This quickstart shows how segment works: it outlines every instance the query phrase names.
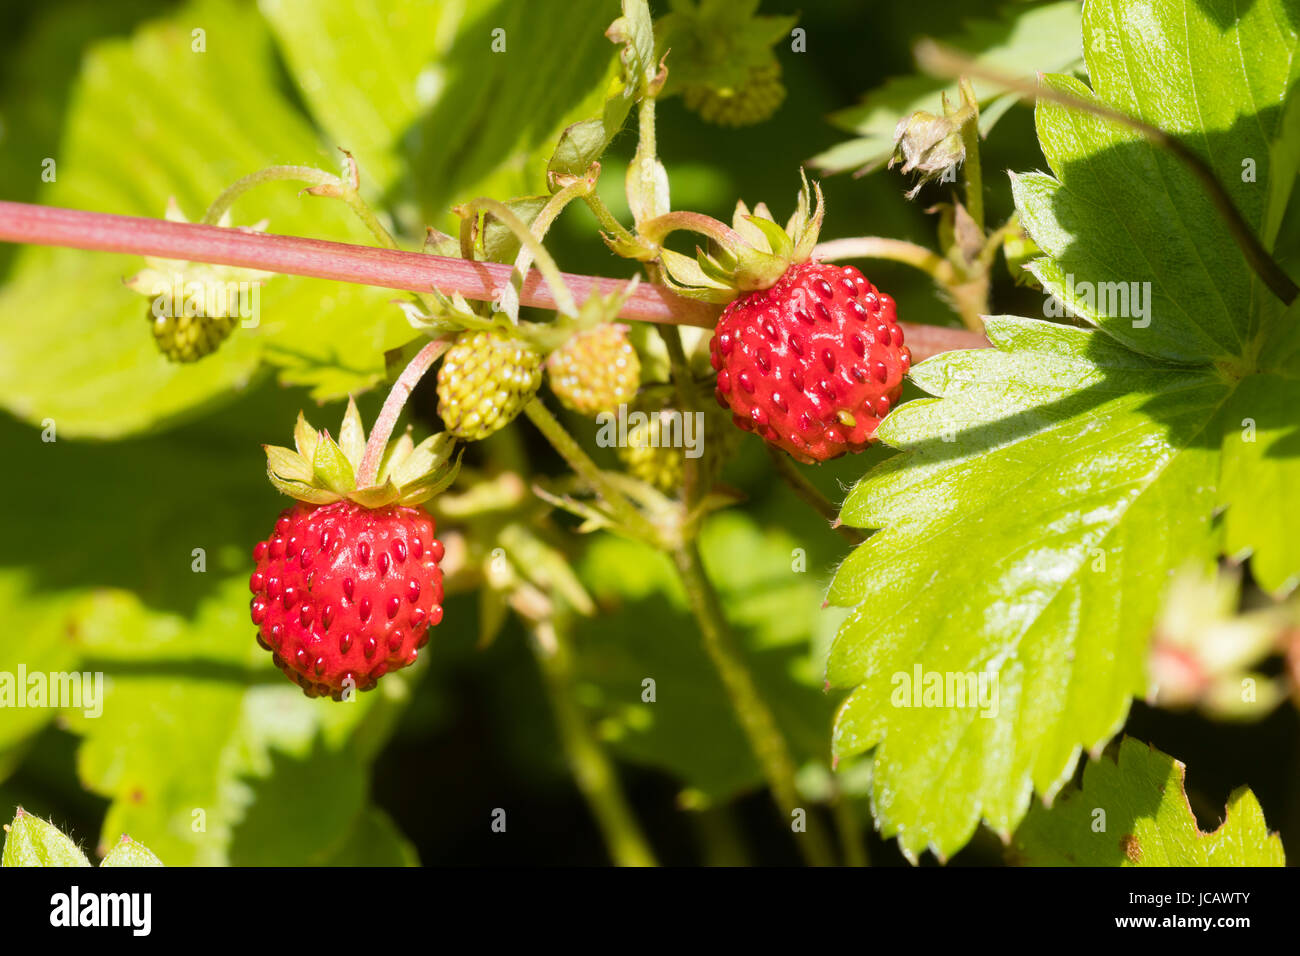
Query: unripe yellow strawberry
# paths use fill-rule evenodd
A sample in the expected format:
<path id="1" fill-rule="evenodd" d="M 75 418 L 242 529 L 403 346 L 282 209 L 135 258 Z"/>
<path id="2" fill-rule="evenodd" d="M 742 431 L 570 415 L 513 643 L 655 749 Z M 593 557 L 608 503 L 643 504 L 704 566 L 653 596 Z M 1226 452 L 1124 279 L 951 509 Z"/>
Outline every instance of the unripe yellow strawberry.
<path id="1" fill-rule="evenodd" d="M 438 412 L 448 432 L 465 440 L 480 440 L 489 436 L 513 420 L 534 396 L 542 379 L 542 357 L 532 346 L 500 329 L 467 331 L 460 334 L 444 357 L 437 376 Z"/>
<path id="2" fill-rule="evenodd" d="M 626 445 L 619 447 L 618 453 L 630 473 L 635 477 L 665 492 L 672 492 L 682 483 L 684 463 L 684 448 L 667 445 L 669 429 L 665 427 L 665 416 L 671 414 L 667 409 L 661 412 L 650 414 L 646 423 L 640 423 L 628 429 Z"/>
<path id="3" fill-rule="evenodd" d="M 550 355 L 547 361 L 550 388 L 565 406 L 584 415 L 593 416 L 601 412 L 612 411 L 635 398 L 640 382 L 640 360 L 628 337 L 628 326 L 610 322 L 579 333 Z"/>

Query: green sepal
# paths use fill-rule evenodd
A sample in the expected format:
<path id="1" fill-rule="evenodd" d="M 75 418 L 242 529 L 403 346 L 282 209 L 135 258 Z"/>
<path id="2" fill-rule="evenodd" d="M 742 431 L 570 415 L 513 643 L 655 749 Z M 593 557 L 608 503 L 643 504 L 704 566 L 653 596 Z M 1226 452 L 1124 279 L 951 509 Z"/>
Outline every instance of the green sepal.
<path id="1" fill-rule="evenodd" d="M 341 424 L 338 444 L 343 454 L 350 464 L 354 473 L 359 470 L 366 443 L 365 432 L 360 415 L 353 398 L 349 396 L 347 409 Z"/>
<path id="2" fill-rule="evenodd" d="M 725 304 L 735 297 L 735 289 L 730 286 L 708 276 L 696 259 L 663 248 L 660 253 L 661 263 L 664 270 L 664 282 L 678 294 L 684 297 L 716 303 Z"/>
<path id="3" fill-rule="evenodd" d="M 455 438 L 449 432 L 441 432 L 427 438 L 412 449 L 395 469 L 393 479 L 400 488 L 416 483 L 440 467 L 444 467 L 455 444 Z"/>
<path id="4" fill-rule="evenodd" d="M 459 473 L 463 454 L 463 448 L 456 452 L 456 457 L 448 463 L 444 463 L 429 473 L 429 477 L 413 484 L 402 487 L 399 503 L 409 506 L 420 503 L 446 490 L 455 480 Z"/>
<path id="5" fill-rule="evenodd" d="M 312 463 L 316 482 L 321 486 L 342 496 L 356 489 L 355 473 L 351 464 L 327 431 L 321 431 Z"/>
<path id="6" fill-rule="evenodd" d="M 305 418 L 304 414 L 300 410 L 294 431 L 294 440 L 298 453 L 308 462 L 313 460 L 318 439 L 318 433 L 310 425 Z"/>
<path id="7" fill-rule="evenodd" d="M 658 248 L 666 283 L 682 296 L 723 304 L 735 298 L 736 293 L 770 288 L 791 266 L 810 260 L 824 219 L 824 198 L 819 184 L 810 182 L 801 169 L 801 187 L 796 207 L 784 230 L 772 218 L 766 206 L 760 203 L 752 213 L 743 202 L 737 204 L 732 226 L 701 214 L 681 211 L 671 212 L 637 224 L 640 239 Z M 662 247 L 663 241 L 672 231 L 688 230 L 708 237 L 714 243 L 708 254 L 698 251 L 695 260 Z"/>
<path id="8" fill-rule="evenodd" d="M 387 479 L 391 477 L 413 451 L 415 446 L 409 428 L 395 441 L 390 443 L 384 454 L 378 473 L 378 479 L 381 484 Z"/>
<path id="9" fill-rule="evenodd" d="M 309 504 L 325 504 L 347 499 L 371 510 L 393 504 L 411 505 L 424 501 L 447 488 L 454 481 L 459 469 L 455 437 L 444 431 L 415 444 L 408 429 L 381 451 L 376 483 L 358 489 L 356 477 L 365 456 L 367 440 L 363 422 L 353 399 L 349 400 L 336 443 L 327 430 L 315 431 L 300 411 L 294 433 L 298 452 L 282 446 L 264 445 L 268 463 L 268 478 L 278 491 Z M 302 452 L 311 450 L 310 459 Z"/>
<path id="10" fill-rule="evenodd" d="M 352 491 L 348 496 L 349 499 L 364 507 L 372 509 L 383 507 L 397 501 L 399 494 L 395 486 L 391 480 L 385 479 L 378 485 Z"/>
<path id="11" fill-rule="evenodd" d="M 268 471 L 268 477 L 274 487 L 281 493 L 310 504 L 327 504 L 341 500 L 342 496 L 331 491 L 326 490 L 305 482 L 286 480 L 280 478 Z"/>
<path id="12" fill-rule="evenodd" d="M 745 221 L 751 224 L 759 230 L 765 238 L 774 256 L 778 258 L 784 258 L 787 262 L 793 260 L 795 246 L 786 230 L 773 221 L 754 215 L 745 216 Z"/>
<path id="13" fill-rule="evenodd" d="M 283 480 L 309 483 L 313 477 L 313 468 L 309 462 L 296 452 L 282 446 L 262 445 L 267 457 L 268 473 Z"/>

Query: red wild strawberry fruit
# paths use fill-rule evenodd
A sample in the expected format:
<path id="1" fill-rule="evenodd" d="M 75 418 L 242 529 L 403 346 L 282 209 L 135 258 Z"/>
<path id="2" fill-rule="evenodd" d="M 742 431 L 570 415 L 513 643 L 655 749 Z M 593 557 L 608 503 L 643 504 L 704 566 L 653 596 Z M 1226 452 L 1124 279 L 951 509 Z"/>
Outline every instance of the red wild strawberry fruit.
<path id="1" fill-rule="evenodd" d="M 294 436 L 296 450 L 267 445 L 268 475 L 275 488 L 300 500 L 281 513 L 270 536 L 252 550 L 256 567 L 250 579 L 251 615 L 260 645 L 273 654 L 272 662 L 311 697 L 327 695 L 337 700 L 374 687 L 384 674 L 412 664 L 443 615 L 442 544 L 436 540 L 434 522 L 417 504 L 447 487 L 457 474 L 459 459 L 451 459 L 455 439 L 443 432 L 415 445 L 408 434 L 368 459 L 363 428 L 355 406 L 350 400 L 337 444 L 327 432 L 314 430 L 300 413 Z M 367 480 L 357 481 L 363 466 L 372 468 Z"/>
<path id="2" fill-rule="evenodd" d="M 892 298 L 876 290 L 856 268 L 807 262 L 789 267 L 774 286 L 732 300 L 721 316 L 710 345 L 718 403 L 731 409 L 736 426 L 755 433 L 803 462 L 819 462 L 862 450 L 873 441 L 876 427 L 897 401 L 911 362 Z"/>
<path id="3" fill-rule="evenodd" d="M 671 212 L 640 224 L 640 236 L 658 246 L 666 282 L 682 295 L 726 305 L 711 341 L 711 363 L 717 372 L 716 396 L 738 427 L 757 434 L 804 463 L 820 462 L 863 449 L 873 441 L 878 423 L 896 403 L 911 363 L 892 299 L 874 288 L 857 269 L 810 261 L 825 211 L 821 189 L 805 179 L 795 212 L 783 230 L 761 203 L 751 213 L 744 203 L 738 204 L 731 227 L 697 213 Z M 699 231 L 713 241 L 709 252 L 698 248 L 695 260 L 662 247 L 663 238 L 675 230 Z"/>
<path id="4" fill-rule="evenodd" d="M 270 537 L 253 549 L 257 566 L 250 580 L 252 621 L 258 626 L 259 643 L 273 654 L 273 663 L 310 696 L 329 695 L 339 699 L 345 689 L 370 690 L 385 673 L 412 664 L 429 638 L 429 628 L 441 622 L 443 589 L 439 565 L 444 548 L 434 537 L 434 522 L 422 509 L 390 505 L 372 510 L 347 500 L 321 505 L 300 503 L 282 512 Z"/>

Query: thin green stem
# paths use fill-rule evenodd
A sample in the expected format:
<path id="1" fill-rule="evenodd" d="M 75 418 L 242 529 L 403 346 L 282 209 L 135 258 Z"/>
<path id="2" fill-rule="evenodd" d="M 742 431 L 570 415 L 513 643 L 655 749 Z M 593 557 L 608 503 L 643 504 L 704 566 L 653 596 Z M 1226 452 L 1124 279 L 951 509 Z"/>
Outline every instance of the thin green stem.
<path id="1" fill-rule="evenodd" d="M 511 284 L 517 289 L 521 285 L 535 257 L 535 249 L 544 248 L 541 244 L 546 234 L 563 209 L 574 199 L 590 194 L 594 188 L 595 178 L 600 168 L 596 163 L 590 177 L 576 179 L 552 195 L 534 219 L 529 230 L 537 244 L 522 242 L 514 264 L 515 271 Z M 517 290 L 514 305 L 516 318 L 518 307 Z"/>
<path id="2" fill-rule="evenodd" d="M 862 825 L 855 809 L 847 798 L 842 794 L 837 794 L 832 802 L 831 807 L 837 830 L 840 836 L 841 853 L 847 866 L 856 867 L 870 866 L 870 860 L 865 841 Z"/>
<path id="3" fill-rule="evenodd" d="M 670 329 L 661 327 L 658 331 L 669 354 L 671 374 L 678 406 L 684 415 L 698 410 L 697 394 L 679 330 L 674 327 Z M 704 470 L 702 466 L 703 458 L 684 458 L 682 499 L 688 516 L 694 513 L 694 507 L 705 490 L 701 487 Z M 694 527 L 683 528 L 683 537 L 690 538 L 694 536 Z"/>
<path id="4" fill-rule="evenodd" d="M 846 259 L 879 259 L 899 262 L 924 272 L 940 285 L 949 285 L 955 278 L 955 271 L 952 263 L 930 249 L 908 241 L 879 237 L 855 237 L 827 241 L 817 244 L 812 255 L 823 261 L 838 261 Z"/>
<path id="5" fill-rule="evenodd" d="M 859 544 L 866 540 L 866 536 L 856 529 L 839 523 L 839 509 L 817 489 L 807 477 L 803 475 L 794 462 L 784 451 L 766 443 L 764 444 L 778 474 L 796 495 L 830 523 L 832 528 L 852 544 Z"/>
<path id="6" fill-rule="evenodd" d="M 309 193 L 316 196 L 340 199 L 367 229 L 383 248 L 400 252 L 400 245 L 383 224 L 377 214 L 361 196 L 356 182 L 357 172 L 356 164 L 350 154 L 346 154 L 353 182 L 314 167 L 286 165 L 268 167 L 242 178 L 223 191 L 210 206 L 202 220 L 203 225 L 216 225 L 239 197 L 252 188 L 265 183 L 279 181 L 293 181 L 307 184 Z M 435 304 L 425 293 L 415 292 L 415 296 L 426 311 L 433 311 Z"/>
<path id="7" fill-rule="evenodd" d="M 549 621 L 538 624 L 532 645 L 544 682 L 570 769 L 597 822 L 613 862 L 618 866 L 649 867 L 658 865 L 653 852 L 625 797 L 612 762 L 592 732 L 577 700 L 574 653 L 569 632 L 561 622 Z"/>
<path id="8" fill-rule="evenodd" d="M 313 186 L 334 184 L 340 181 L 337 176 L 313 167 L 293 165 L 279 165 L 265 168 L 240 179 L 225 189 L 210 205 L 201 222 L 210 225 L 216 225 L 239 197 L 249 190 L 264 183 L 279 181 L 295 181 Z"/>
<path id="9" fill-rule="evenodd" d="M 638 240 L 613 214 L 594 189 L 581 197 L 595 216 L 602 229 L 608 234 L 616 238 L 620 243 L 630 246 L 638 244 Z"/>
<path id="10" fill-rule="evenodd" d="M 834 859 L 829 838 L 819 817 L 801 806 L 795 783 L 795 764 L 783 735 L 755 682 L 723 613 L 718 596 L 707 575 L 696 542 L 688 541 L 676 549 L 673 556 L 683 585 L 700 628 L 706 650 L 719 673 L 732 705 L 774 799 L 787 821 L 792 821 L 797 811 L 804 810 L 806 831 L 795 834 L 797 845 L 810 865 L 833 865 Z"/>
<path id="11" fill-rule="evenodd" d="M 524 222 L 505 203 L 489 198 L 478 198 L 459 207 L 454 211 L 467 219 L 481 210 L 486 211 L 508 228 L 532 254 L 539 270 L 552 292 L 559 312 L 576 318 L 578 309 L 571 292 L 564 283 L 563 276 L 553 258 Z"/>
<path id="12" fill-rule="evenodd" d="M 635 505 L 605 479 L 600 469 L 543 403 L 539 398 L 534 398 L 524 409 L 526 415 L 578 476 L 599 496 L 628 531 L 648 543 L 658 543 L 660 535 Z"/>
<path id="13" fill-rule="evenodd" d="M 978 103 L 968 78 L 962 77 L 960 83 L 964 105 L 970 106 L 971 114 L 961 127 L 961 132 L 965 154 L 963 169 L 967 210 L 982 235 L 985 229 L 985 219 L 981 169 Z"/>

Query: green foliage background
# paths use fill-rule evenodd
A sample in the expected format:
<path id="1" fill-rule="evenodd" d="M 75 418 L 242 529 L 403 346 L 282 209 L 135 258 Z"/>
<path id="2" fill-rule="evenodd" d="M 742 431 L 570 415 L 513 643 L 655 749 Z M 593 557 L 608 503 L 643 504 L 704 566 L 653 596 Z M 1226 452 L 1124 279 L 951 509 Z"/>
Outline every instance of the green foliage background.
<path id="1" fill-rule="evenodd" d="M 353 707 L 306 700 L 272 668 L 246 617 L 250 547 L 284 505 L 264 479 L 260 443 L 285 441 L 298 407 L 320 422 L 338 418 L 339 398 L 381 383 L 384 351 L 410 338 L 390 293 L 311 280 L 277 278 L 263 289 L 263 326 L 195 367 L 170 366 L 153 351 L 139 298 L 120 286 L 140 260 L 62 250 L 0 248 L 0 451 L 0 606 L 6 611 L 0 670 L 103 670 L 110 678 L 103 718 L 25 709 L 0 713 L 0 809 L 19 803 L 105 850 L 126 831 L 170 865 L 604 861 L 600 840 L 566 774 L 533 661 L 513 623 L 488 649 L 477 649 L 479 607 L 471 597 L 453 600 L 420 666 L 390 677 Z M 449 206 L 481 194 L 504 198 L 544 191 L 544 164 L 565 125 L 598 114 L 617 65 L 603 31 L 619 10 L 608 0 L 552 4 L 519 0 L 431 3 L 198 0 L 188 3 L 58 1 L 8 13 L 0 38 L 0 198 L 157 217 L 173 195 L 192 219 L 232 180 L 273 162 L 336 167 L 339 144 L 357 154 L 367 189 L 415 236 L 425 223 L 450 228 Z M 705 656 L 667 559 L 634 544 L 598 536 L 574 560 L 603 613 L 578 632 L 582 705 L 614 752 L 654 844 L 665 862 L 793 862 L 793 850 L 758 785 L 760 776 Z M 923 33 L 966 32 L 1003 67 L 1073 71 L 1082 61 L 1079 47 L 1031 41 L 1078 34 L 1077 16 L 1052 4 L 1034 30 L 1010 28 L 995 6 L 944 0 L 855 4 L 763 3 L 764 13 L 798 13 L 810 53 L 782 58 L 789 97 L 768 124 L 735 131 L 706 126 L 671 99 L 660 107 L 659 151 L 672 176 L 674 206 L 726 217 L 737 197 L 790 212 L 797 166 L 813 157 L 847 170 L 877 158 L 898 115 L 936 102 L 940 82 L 888 79 L 912 72 L 910 43 Z M 830 643 L 849 612 L 820 606 L 846 548 L 775 481 L 760 447 L 748 440 L 724 476 L 750 499 L 708 526 L 702 549 L 762 686 L 795 749 L 809 801 L 826 796 L 838 692 L 822 690 Z M 1210 830 L 1234 787 L 1248 781 L 1284 844 L 1300 837 L 1297 731 L 1291 709 L 1246 729 L 1138 708 L 1127 730 L 1189 763 L 1192 806 Z M 932 243 L 933 222 L 894 175 L 826 177 L 827 237 L 872 233 Z M 990 222 L 1012 212 L 1012 190 L 1000 170 L 1060 169 L 1038 149 L 1032 112 L 989 94 L 984 117 L 1001 121 L 984 148 Z M 237 224 L 268 217 L 272 231 L 367 242 L 341 210 L 282 185 L 265 187 L 235 206 Z M 608 254 L 586 209 L 571 208 L 547 241 L 565 270 L 626 277 L 632 265 Z M 952 323 L 925 278 L 891 264 L 872 264 L 871 280 L 892 292 L 908 322 Z M 882 535 L 847 563 L 830 595 L 848 607 L 863 601 L 863 566 L 888 581 Z M 1285 195 L 1252 211 L 1288 262 L 1300 247 Z M 837 501 L 889 448 L 820 467 L 814 480 Z M 544 472 L 561 470 L 537 436 L 520 424 L 493 449 Z M 624 132 L 603 160 L 602 196 L 623 216 L 622 175 L 636 141 Z M 995 762 L 999 782 L 1000 829 L 1012 830 L 1029 802 L 1020 778 Z M 978 817 L 950 806 L 931 842 L 949 856 L 967 843 Z M 961 580 L 979 547 L 953 536 L 923 570 Z M 1042 297 L 1004 278 L 993 289 L 999 312 L 1039 315 Z M 870 763 L 838 777 L 854 814 L 869 828 Z M 1011 383 L 997 393 L 1008 401 L 1041 401 L 1012 358 L 987 353 Z M 1281 583 L 1297 539 L 1280 534 L 1264 550 L 1268 588 Z M 1139 681 L 1131 673 L 1105 689 L 1111 706 L 1089 730 L 1099 740 Z M 837 686 L 861 686 L 851 628 L 830 669 Z M 856 523 L 876 527 L 892 516 L 871 505 L 875 478 L 849 498 Z M 954 861 L 995 862 L 1002 848 L 982 829 Z M 1049 827 L 1032 814 L 1015 852 L 1032 862 Z M 1097 357 L 1065 330 L 1039 350 L 1067 366 L 1071 350 Z M 921 404 L 889 437 L 902 447 L 925 440 Z M 1062 244 L 1106 221 L 1047 224 Z M 951 380 L 993 373 L 959 369 L 918 383 L 935 395 Z M 1060 784 L 1066 760 L 1032 774 L 1041 792 Z M 489 813 L 501 805 L 512 814 L 507 837 L 489 833 Z M 909 798 L 921 802 L 940 781 L 923 766 Z M 904 746 L 921 749 L 937 730 L 903 727 Z M 896 848 L 871 837 L 875 862 L 902 862 Z M 643 676 L 661 688 L 653 710 L 638 704 Z M 510 38 L 504 56 L 483 53 L 496 26 Z M 411 411 L 432 422 L 432 396 L 418 391 Z M 845 746 L 843 724 L 835 743 L 849 765 L 863 746 Z M 1188 362 L 1220 354 L 1209 347 L 1167 357 Z M 57 182 L 40 182 L 44 158 L 57 159 Z M 207 552 L 206 572 L 191 571 L 193 548 Z M 1240 267 L 1206 270 L 1246 285 Z M 1164 368 L 1143 367 L 1155 396 Z M 795 549 L 806 552 L 806 572 L 791 571 Z M 204 30 L 206 53 L 193 52 L 193 29 Z M 360 400 L 367 419 L 378 409 L 374 392 Z M 979 629 L 953 616 L 954 635 Z M 1059 739 L 1054 758 L 1081 742 Z M 60 440 L 40 440 L 49 419 Z"/>

